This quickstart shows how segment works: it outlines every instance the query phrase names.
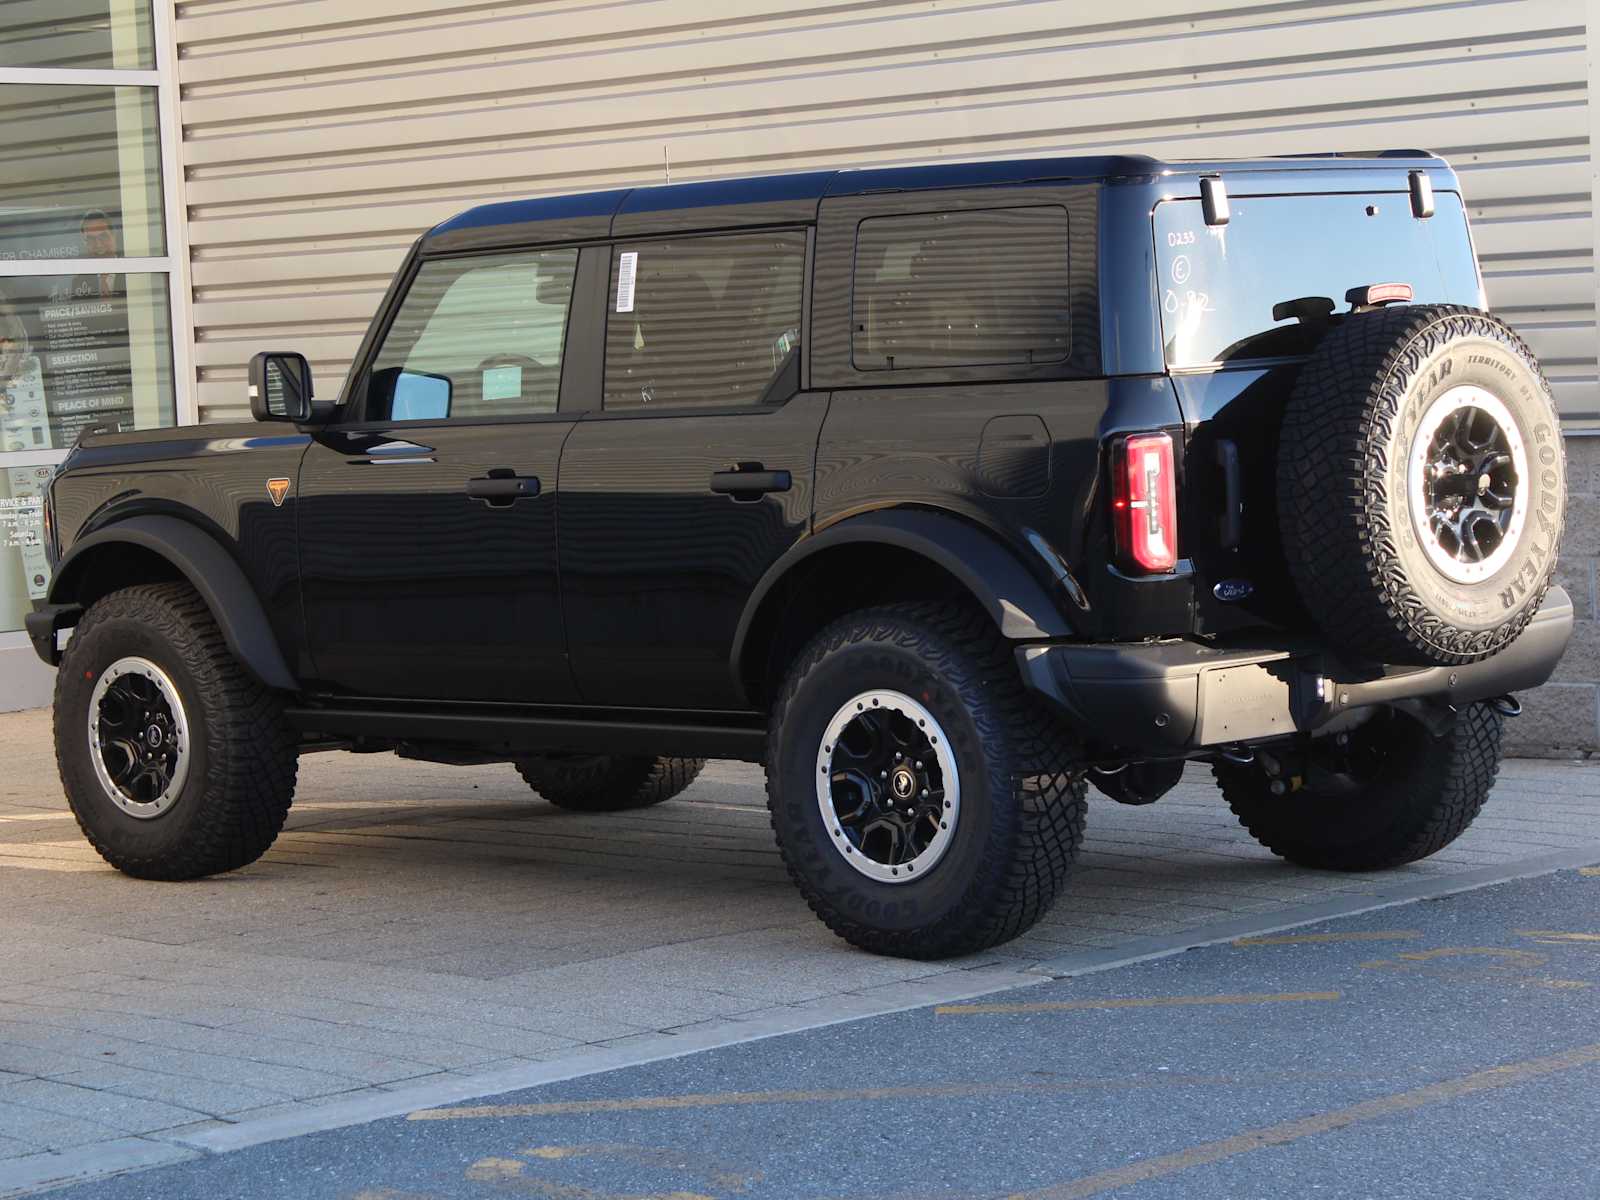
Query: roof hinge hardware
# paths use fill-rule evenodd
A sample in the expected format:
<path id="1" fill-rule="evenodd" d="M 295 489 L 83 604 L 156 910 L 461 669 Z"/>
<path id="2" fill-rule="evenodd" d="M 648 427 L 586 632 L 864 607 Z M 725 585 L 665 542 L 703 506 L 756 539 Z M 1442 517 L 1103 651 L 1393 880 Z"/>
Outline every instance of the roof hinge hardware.
<path id="1" fill-rule="evenodd" d="M 1435 202 L 1431 180 L 1427 172 L 1420 170 L 1411 170 L 1408 175 L 1411 209 L 1415 218 L 1430 218 L 1435 213 Z"/>
<path id="2" fill-rule="evenodd" d="M 1229 201 L 1224 181 L 1219 177 L 1203 177 L 1199 180 L 1204 220 L 1208 226 L 1220 226 L 1228 224 L 1230 217 Z"/>

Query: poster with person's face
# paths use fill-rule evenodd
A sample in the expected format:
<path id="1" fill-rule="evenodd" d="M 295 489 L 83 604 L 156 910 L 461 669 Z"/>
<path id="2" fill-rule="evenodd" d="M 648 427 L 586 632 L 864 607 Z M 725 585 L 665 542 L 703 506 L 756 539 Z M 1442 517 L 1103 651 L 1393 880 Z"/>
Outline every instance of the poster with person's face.
<path id="1" fill-rule="evenodd" d="M 69 447 L 84 427 L 102 425 L 112 429 L 133 429 L 134 423 L 128 317 L 121 274 L 103 284 L 98 276 L 14 277 L 0 281 L 0 451 L 16 451 Z"/>

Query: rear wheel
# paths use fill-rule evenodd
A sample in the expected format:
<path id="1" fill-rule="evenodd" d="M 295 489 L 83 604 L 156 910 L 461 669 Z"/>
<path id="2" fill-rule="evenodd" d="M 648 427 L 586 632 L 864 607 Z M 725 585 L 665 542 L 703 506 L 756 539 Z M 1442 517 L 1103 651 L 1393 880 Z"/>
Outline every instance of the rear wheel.
<path id="1" fill-rule="evenodd" d="M 1319 738 L 1302 787 L 1274 796 L 1271 781 L 1258 764 L 1217 763 L 1213 772 L 1232 811 L 1255 839 L 1277 855 L 1302 866 L 1341 871 L 1366 871 L 1395 867 L 1430 856 L 1459 837 L 1480 812 L 1493 785 L 1500 761 L 1503 718 L 1486 704 L 1474 704 L 1460 711 L 1451 730 L 1436 738 L 1406 714 L 1385 708 L 1347 735 Z"/>
<path id="2" fill-rule="evenodd" d="M 550 803 L 569 810 L 589 812 L 618 811 L 648 807 L 676 796 L 692 784 L 705 764 L 705 759 L 691 758 L 594 755 L 549 755 L 520 759 L 514 764 L 525 782 Z"/>
<path id="3" fill-rule="evenodd" d="M 205 603 L 186 583 L 164 583 L 115 591 L 92 604 L 67 646 L 57 678 L 54 714 L 58 765 L 66 796 L 84 834 L 105 860 L 129 875 L 158 880 L 194 879 L 251 863 L 270 847 L 286 818 L 296 782 L 299 740 L 284 718 L 282 696 L 254 680 L 233 657 Z"/>
<path id="4" fill-rule="evenodd" d="M 1082 776 L 1072 771 L 1058 730 L 1048 724 L 1023 691 L 1008 649 L 984 614 L 940 604 L 906 604 L 851 613 L 817 635 L 794 664 L 772 714 L 767 765 L 769 807 L 780 853 L 810 906 L 835 934 L 868 951 L 924 960 L 970 953 L 1011 939 L 1035 924 L 1062 888 L 1081 841 L 1086 806 Z"/>

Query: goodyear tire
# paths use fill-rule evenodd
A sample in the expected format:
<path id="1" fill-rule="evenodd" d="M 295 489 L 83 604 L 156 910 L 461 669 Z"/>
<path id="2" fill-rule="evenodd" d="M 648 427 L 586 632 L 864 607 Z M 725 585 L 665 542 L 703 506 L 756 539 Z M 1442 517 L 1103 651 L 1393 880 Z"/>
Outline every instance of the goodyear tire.
<path id="1" fill-rule="evenodd" d="M 585 812 L 621 811 L 652 806 L 676 796 L 692 784 L 704 766 L 705 759 L 598 755 L 553 756 L 521 759 L 514 764 L 525 782 L 547 801 L 564 809 Z"/>
<path id="2" fill-rule="evenodd" d="M 1316 761 L 1302 788 L 1273 796 L 1267 776 L 1254 764 L 1217 763 L 1212 769 L 1225 799 L 1243 827 L 1266 848 L 1297 865 L 1335 871 L 1367 871 L 1397 867 L 1432 855 L 1459 837 L 1481 811 L 1495 780 L 1501 757 L 1502 717 L 1485 703 L 1464 707 L 1448 732 L 1436 738 L 1403 713 L 1383 708 L 1339 743 L 1333 736 L 1316 739 Z"/>
<path id="3" fill-rule="evenodd" d="M 821 631 L 795 660 L 772 712 L 766 770 L 769 808 L 780 854 L 809 905 L 835 934 L 870 952 L 921 960 L 973 953 L 1016 937 L 1042 917 L 1064 885 L 1084 833 L 1085 782 L 1071 767 L 1064 738 L 1040 715 L 1022 689 L 1009 649 L 985 614 L 946 604 L 924 603 L 881 607 L 849 614 Z"/>
<path id="4" fill-rule="evenodd" d="M 58 767 L 68 802 L 85 836 L 105 860 L 130 876 L 160 880 L 187 880 L 236 869 L 254 861 L 271 846 L 286 819 L 296 783 L 299 739 L 284 718 L 282 696 L 254 680 L 232 656 L 206 604 L 186 583 L 161 583 L 110 592 L 91 606 L 65 649 L 56 684 L 53 716 Z"/>
<path id="5" fill-rule="evenodd" d="M 1532 619 L 1551 583 L 1564 521 L 1566 480 L 1563 448 L 1550 391 L 1537 361 L 1519 337 L 1499 319 L 1474 309 L 1440 305 L 1391 308 L 1349 316 L 1325 338 L 1301 374 L 1284 415 L 1278 473 L 1279 518 L 1285 555 L 1300 597 L 1319 627 L 1353 658 L 1423 665 L 1463 664 L 1488 657 L 1512 641 Z"/>

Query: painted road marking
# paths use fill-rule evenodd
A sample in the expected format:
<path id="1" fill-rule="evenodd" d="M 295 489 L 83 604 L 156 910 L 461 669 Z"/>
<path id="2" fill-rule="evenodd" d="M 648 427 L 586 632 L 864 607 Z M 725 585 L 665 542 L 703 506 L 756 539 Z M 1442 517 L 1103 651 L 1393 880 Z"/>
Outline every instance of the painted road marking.
<path id="1" fill-rule="evenodd" d="M 1420 952 L 1403 952 L 1397 956 L 1402 962 L 1391 960 L 1374 960 L 1359 964 L 1363 968 L 1390 968 L 1403 967 L 1408 963 L 1423 963 L 1440 959 L 1462 957 L 1487 957 L 1496 959 L 1507 965 L 1532 968 L 1544 965 L 1548 960 L 1548 956 L 1522 950 L 1492 947 L 1446 947 Z"/>
<path id="2" fill-rule="evenodd" d="M 526 1172 L 526 1168 L 569 1159 L 594 1158 L 619 1159 L 637 1166 L 689 1175 L 722 1191 L 741 1193 L 762 1180 L 763 1175 L 732 1168 L 684 1149 L 623 1143 L 591 1143 L 587 1144 L 534 1146 L 515 1151 L 517 1158 L 491 1157 L 478 1160 L 467 1168 L 465 1179 L 476 1182 L 517 1180 L 517 1191 L 547 1191 L 552 1196 L 580 1195 Z M 712 1200 L 701 1193 L 677 1190 L 668 1193 L 630 1194 L 630 1200 Z M 602 1200 L 602 1194 L 584 1191 L 581 1195 L 592 1200 Z"/>
<path id="3" fill-rule="evenodd" d="M 1005 1004 L 964 1004 L 939 1006 L 934 1011 L 940 1015 L 1019 1014 L 1089 1010 L 1181 1006 L 1252 1004 L 1282 1002 L 1335 1001 L 1341 998 L 1340 992 L 1305 992 L 1293 993 L 1230 994 L 1207 996 L 1182 996 L 1120 999 L 1092 999 L 1072 1001 Z"/>
<path id="4" fill-rule="evenodd" d="M 515 1178 L 523 1172 L 527 1164 L 523 1160 L 495 1157 L 489 1157 L 478 1160 L 469 1166 L 465 1174 L 465 1178 L 472 1181 L 487 1182 Z"/>
<path id="5" fill-rule="evenodd" d="M 1514 931 L 1519 935 L 1537 939 L 1546 944 L 1571 943 L 1575 944 L 1592 943 L 1600 943 L 1600 934 L 1593 933 L 1522 929 Z"/>
<path id="6" fill-rule="evenodd" d="M 551 1117 L 616 1112 L 658 1111 L 792 1103 L 859 1102 L 963 1098 L 1023 1094 L 1048 1094 L 1099 1089 L 1128 1090 L 1144 1088 L 1207 1086 L 1250 1086 L 1360 1079 L 1364 1076 L 1334 1073 L 1279 1072 L 1232 1076 L 1198 1076 L 1167 1073 L 1141 1078 L 1099 1078 L 1026 1082 L 995 1082 L 851 1089 L 711 1093 L 423 1109 L 406 1114 L 410 1121 Z"/>
<path id="7" fill-rule="evenodd" d="M 1579 874 L 1585 876 L 1600 876 L 1600 866 L 1590 866 L 1588 867 L 1583 867 L 1579 869 Z"/>
<path id="8" fill-rule="evenodd" d="M 1379 931 L 1250 937 L 1237 939 L 1231 944 L 1237 947 L 1274 946 L 1278 945 L 1398 940 L 1421 938 L 1421 930 L 1389 930 Z"/>
<path id="9" fill-rule="evenodd" d="M 1600 1044 L 1592 1044 L 1551 1056 L 1491 1068 L 1405 1092 L 1381 1097 L 1329 1112 L 1248 1131 L 1181 1151 L 1117 1167 L 1043 1190 L 1015 1194 L 1007 1200 L 1079 1200 L 1231 1158 L 1260 1149 L 1289 1144 L 1309 1136 L 1329 1132 L 1481 1092 L 1600 1063 Z"/>

